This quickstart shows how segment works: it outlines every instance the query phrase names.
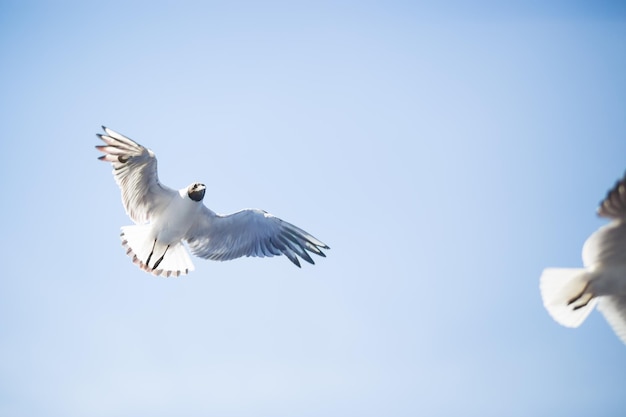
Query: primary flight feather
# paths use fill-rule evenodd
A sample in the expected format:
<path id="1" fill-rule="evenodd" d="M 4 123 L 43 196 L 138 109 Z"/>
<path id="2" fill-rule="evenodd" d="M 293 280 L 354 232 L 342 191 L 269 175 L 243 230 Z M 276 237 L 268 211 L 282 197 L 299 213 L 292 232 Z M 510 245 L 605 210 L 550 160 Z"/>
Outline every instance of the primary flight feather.
<path id="1" fill-rule="evenodd" d="M 578 327 L 586 318 L 596 305 L 620 339 L 626 344 L 626 174 L 609 192 L 598 208 L 598 215 L 611 219 L 610 223 L 600 228 L 589 237 L 583 246 L 582 256 L 584 268 L 549 268 L 544 270 L 540 279 L 540 289 L 544 305 L 551 316 L 559 323 L 567 327 Z"/>
<path id="2" fill-rule="evenodd" d="M 140 268 L 155 275 L 176 276 L 189 273 L 194 268 L 183 242 L 187 243 L 192 253 L 201 258 L 224 261 L 244 256 L 269 257 L 283 255 L 300 268 L 299 258 L 314 264 L 309 252 L 325 257 L 321 249 L 329 249 L 328 246 L 305 231 L 262 210 L 247 209 L 228 215 L 217 214 L 202 204 L 206 189 L 205 185 L 197 182 L 179 190 L 174 190 L 160 183 L 157 174 L 157 161 L 154 153 L 125 136 L 103 126 L 105 134 L 96 135 L 106 144 L 95 147 L 104 154 L 98 159 L 112 163 L 114 177 L 121 190 L 123 204 L 128 215 L 137 224 L 122 227 L 121 239 L 127 253 Z"/>

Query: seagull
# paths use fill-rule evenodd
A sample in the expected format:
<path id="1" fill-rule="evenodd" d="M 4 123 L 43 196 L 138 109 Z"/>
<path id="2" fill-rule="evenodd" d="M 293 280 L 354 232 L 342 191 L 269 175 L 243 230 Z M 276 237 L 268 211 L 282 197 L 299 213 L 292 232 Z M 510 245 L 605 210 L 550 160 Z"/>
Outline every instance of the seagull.
<path id="1" fill-rule="evenodd" d="M 256 209 L 246 209 L 227 215 L 216 214 L 203 204 L 206 188 L 204 184 L 195 182 L 177 191 L 160 183 L 157 173 L 157 160 L 153 151 L 102 125 L 105 134 L 96 134 L 106 144 L 95 147 L 103 153 L 98 159 L 112 164 L 114 177 L 121 190 L 122 201 L 127 214 L 136 225 L 121 227 L 121 240 L 127 254 L 138 267 L 154 275 L 167 277 L 185 275 L 195 269 L 183 241 L 187 244 L 192 254 L 205 259 L 224 261 L 246 256 L 265 257 L 284 255 L 294 264 L 300 268 L 299 257 L 311 264 L 315 264 L 308 252 L 325 257 L 321 249 L 330 249 L 327 245 L 305 231 L 262 210 Z"/>
<path id="2" fill-rule="evenodd" d="M 590 236 L 583 245 L 582 256 L 584 268 L 548 268 L 543 271 L 540 280 L 540 290 L 545 308 L 555 321 L 566 327 L 575 328 L 581 325 L 596 305 L 621 341 L 626 344 L 626 174 L 608 193 L 597 209 L 597 214 L 601 217 L 611 219 L 610 223 L 601 227 Z"/>

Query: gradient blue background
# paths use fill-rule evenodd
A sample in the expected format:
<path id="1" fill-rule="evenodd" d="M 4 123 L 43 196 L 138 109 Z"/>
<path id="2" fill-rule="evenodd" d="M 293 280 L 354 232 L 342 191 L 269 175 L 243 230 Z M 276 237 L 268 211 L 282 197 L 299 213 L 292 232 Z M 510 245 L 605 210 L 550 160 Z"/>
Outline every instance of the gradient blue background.
<path id="1" fill-rule="evenodd" d="M 619 2 L 400 2 L 67 2 L 1 1 L 0 6 L 0 174 L 2 189 L 2 276 L 0 280 L 0 416 L 478 416 L 622 417 L 626 412 L 626 349 L 597 311 L 577 330 L 562 328 L 544 310 L 537 287 L 541 270 L 547 266 L 578 267 L 583 240 L 605 222 L 595 216 L 596 205 L 626 168 L 626 6 Z M 123 253 L 118 228 L 128 223 L 109 165 L 97 161 L 96 134 L 102 123 L 129 136 L 158 154 L 161 181 L 177 189 L 197 180 L 208 185 L 205 203 L 219 213 L 257 206 L 305 229 L 332 246 L 327 258 L 297 270 L 286 258 L 244 259 L 223 263 L 195 259 L 196 272 L 182 279 L 157 279 L 137 269 Z"/>

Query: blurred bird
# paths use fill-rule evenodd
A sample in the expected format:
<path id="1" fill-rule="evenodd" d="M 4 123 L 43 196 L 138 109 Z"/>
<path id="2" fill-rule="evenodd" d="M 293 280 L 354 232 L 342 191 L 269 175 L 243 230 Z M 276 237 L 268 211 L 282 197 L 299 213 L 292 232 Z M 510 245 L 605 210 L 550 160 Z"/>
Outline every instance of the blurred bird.
<path id="1" fill-rule="evenodd" d="M 325 257 L 321 249 L 330 249 L 327 245 L 303 230 L 264 211 L 256 209 L 247 209 L 228 215 L 215 214 L 202 203 L 207 186 L 197 182 L 177 191 L 163 185 L 159 182 L 157 174 L 157 160 L 153 152 L 124 136 L 103 126 L 105 133 L 96 135 L 106 144 L 95 147 L 104 154 L 98 159 L 112 163 L 114 177 L 121 190 L 123 204 L 127 213 L 136 225 L 122 227 L 121 239 L 127 253 L 140 268 L 155 275 L 176 276 L 189 273 L 195 268 L 183 244 L 184 240 L 193 254 L 202 258 L 223 261 L 245 256 L 271 257 L 277 255 L 283 255 L 300 268 L 299 257 L 312 264 L 313 260 L 308 252 Z"/>
<path id="2" fill-rule="evenodd" d="M 583 246 L 582 255 L 584 268 L 548 268 L 543 271 L 540 280 L 540 289 L 544 306 L 555 320 L 563 326 L 575 328 L 583 322 L 596 305 L 620 339 L 626 344 L 626 174 L 608 193 L 607 197 L 602 201 L 597 211 L 599 216 L 611 219 L 610 223 L 600 228 L 589 237 Z"/>

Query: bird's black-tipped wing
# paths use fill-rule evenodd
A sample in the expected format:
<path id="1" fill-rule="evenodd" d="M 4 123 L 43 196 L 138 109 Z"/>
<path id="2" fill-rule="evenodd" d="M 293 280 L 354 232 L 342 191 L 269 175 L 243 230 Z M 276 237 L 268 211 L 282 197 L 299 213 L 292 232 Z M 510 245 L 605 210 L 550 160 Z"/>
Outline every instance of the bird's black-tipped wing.
<path id="1" fill-rule="evenodd" d="M 247 209 L 228 215 L 218 215 L 204 206 L 198 219 L 187 235 L 186 239 L 193 254 L 202 258 L 223 261 L 245 256 L 268 257 L 280 255 L 284 255 L 297 266 L 300 267 L 299 257 L 312 264 L 315 263 L 308 252 L 321 256 L 325 256 L 321 249 L 330 249 L 327 245 L 303 230 L 264 211 L 255 209 Z"/>
<path id="2" fill-rule="evenodd" d="M 103 126 L 105 133 L 96 135 L 106 144 L 95 147 L 104 154 L 98 159 L 112 163 L 114 177 L 121 190 L 123 204 L 129 217 L 136 223 L 144 223 L 148 221 L 155 210 L 168 202 L 176 195 L 176 191 L 159 183 L 157 172 L 157 160 L 153 152 L 128 138 L 114 131 Z"/>
<path id="3" fill-rule="evenodd" d="M 608 192 L 606 197 L 600 204 L 598 208 L 598 216 L 616 219 L 626 219 L 626 175 L 622 179 L 618 181 L 612 189 Z"/>

